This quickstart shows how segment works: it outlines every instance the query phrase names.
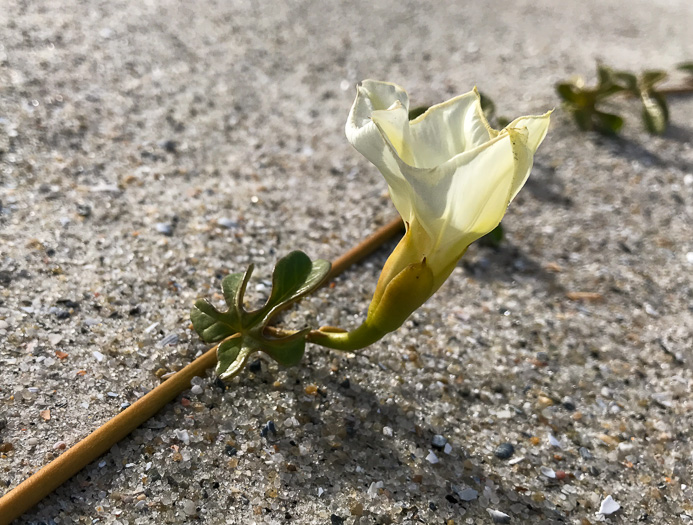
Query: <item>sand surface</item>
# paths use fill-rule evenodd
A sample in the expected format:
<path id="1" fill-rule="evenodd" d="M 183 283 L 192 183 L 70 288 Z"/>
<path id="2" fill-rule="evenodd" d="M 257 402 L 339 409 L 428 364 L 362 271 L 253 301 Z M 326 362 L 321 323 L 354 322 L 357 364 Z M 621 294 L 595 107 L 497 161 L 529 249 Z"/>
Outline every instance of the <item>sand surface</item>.
<path id="1" fill-rule="evenodd" d="M 342 129 L 359 80 L 372 77 L 406 86 L 415 104 L 434 104 L 478 86 L 508 118 L 557 108 L 530 180 L 504 219 L 507 238 L 499 249 L 473 246 L 440 292 L 399 330 L 357 356 L 310 347 L 301 366 L 284 370 L 264 358 L 223 389 L 210 373 L 145 425 L 31 511 L 17 523 L 412 524 L 560 523 L 671 524 L 689 523 L 693 514 L 693 98 L 671 98 L 672 126 L 662 138 L 643 133 L 634 100 L 617 104 L 628 121 L 619 139 L 579 133 L 555 94 L 553 84 L 580 72 L 592 80 L 597 58 L 621 69 L 666 68 L 693 58 L 693 3 L 687 0 L 459 2 L 143 2 L 97 1 L 34 2 L 3 0 L 0 4 L 0 464 L 0 494 L 14 486 L 158 384 L 160 375 L 179 369 L 207 348 L 189 328 L 188 312 L 196 297 L 217 298 L 222 276 L 256 263 L 249 299 L 265 298 L 274 261 L 294 248 L 332 260 L 395 215 L 381 175 L 347 143 Z M 362 319 L 390 244 L 285 315 L 286 326 L 355 325 Z M 608 515 L 598 513 L 608 495 L 622 508 Z M 277 430 L 261 436 L 269 420 Z"/>

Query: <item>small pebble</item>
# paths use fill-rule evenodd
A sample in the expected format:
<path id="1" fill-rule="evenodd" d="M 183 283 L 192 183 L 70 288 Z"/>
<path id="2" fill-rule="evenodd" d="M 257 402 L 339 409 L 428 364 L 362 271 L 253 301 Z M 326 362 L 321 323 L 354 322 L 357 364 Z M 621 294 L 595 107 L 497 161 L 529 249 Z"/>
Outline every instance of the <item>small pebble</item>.
<path id="1" fill-rule="evenodd" d="M 90 206 L 86 204 L 78 204 L 77 207 L 77 214 L 82 217 L 90 217 L 92 212 L 92 210 Z"/>
<path id="2" fill-rule="evenodd" d="M 537 361 L 541 363 L 548 363 L 550 358 L 549 357 L 548 353 L 547 353 L 543 351 L 538 351 L 535 356 Z"/>
<path id="3" fill-rule="evenodd" d="M 588 449 L 584 447 L 580 447 L 579 450 L 580 455 L 583 459 L 588 460 L 594 459 L 592 454 Z"/>
<path id="4" fill-rule="evenodd" d="M 559 448 L 562 448 L 561 442 L 550 433 L 548 435 L 548 441 L 551 446 Z"/>
<path id="5" fill-rule="evenodd" d="M 277 430 L 274 422 L 270 420 L 265 424 L 261 430 L 261 437 L 267 437 L 269 433 L 276 434 Z"/>
<path id="6" fill-rule="evenodd" d="M 199 385 L 194 385 L 191 389 L 191 393 L 195 395 L 199 395 L 203 393 L 204 392 L 203 388 Z"/>
<path id="7" fill-rule="evenodd" d="M 104 358 L 104 356 L 101 352 L 97 351 L 93 351 L 92 354 L 95 359 L 99 362 L 102 362 Z"/>
<path id="8" fill-rule="evenodd" d="M 261 372 L 262 368 L 262 360 L 258 358 L 250 363 L 247 367 L 248 370 L 253 373 L 257 373 Z"/>
<path id="9" fill-rule="evenodd" d="M 513 455 L 515 450 L 513 444 L 505 442 L 501 444 L 496 448 L 495 453 L 496 457 L 503 459 L 508 459 Z"/>
<path id="10" fill-rule="evenodd" d="M 557 478 L 554 470 L 548 467 L 544 466 L 543 465 L 540 469 L 541 474 L 548 478 L 553 479 Z"/>
<path id="11" fill-rule="evenodd" d="M 472 501 L 477 499 L 478 495 L 478 491 L 470 487 L 465 487 L 464 489 L 458 490 L 457 489 L 456 493 L 460 500 L 467 502 Z"/>
<path id="12" fill-rule="evenodd" d="M 387 437 L 393 437 L 393 429 L 390 427 L 386 426 L 384 427 L 383 428 L 383 434 Z"/>
<path id="13" fill-rule="evenodd" d="M 444 448 L 447 443 L 447 440 L 444 436 L 440 435 L 434 435 L 432 439 L 431 444 L 434 449 L 441 450 Z"/>
<path id="14" fill-rule="evenodd" d="M 432 464 L 437 464 L 439 461 L 439 459 L 436 455 L 432 450 L 429 450 L 429 453 L 426 458 L 427 461 Z"/>
<path id="15" fill-rule="evenodd" d="M 59 441 L 54 444 L 53 447 L 54 450 L 64 450 L 67 446 L 65 442 L 63 441 Z"/>
<path id="16" fill-rule="evenodd" d="M 607 495 L 605 499 L 601 503 L 599 513 L 606 516 L 614 513 L 621 508 L 620 504 L 613 499 L 611 495 Z"/>
<path id="17" fill-rule="evenodd" d="M 217 220 L 217 224 L 227 229 L 231 229 L 236 228 L 240 225 L 238 222 L 231 219 L 229 218 L 223 217 Z"/>
<path id="18" fill-rule="evenodd" d="M 576 406 L 574 402 L 569 398 L 565 398 L 562 403 L 563 408 L 571 412 L 576 410 Z"/>
<path id="19" fill-rule="evenodd" d="M 159 341 L 158 341 L 156 345 L 158 348 L 162 348 L 168 345 L 168 346 L 172 346 L 177 344 L 179 340 L 179 336 L 176 334 L 170 334 L 165 337 Z"/>
<path id="20" fill-rule="evenodd" d="M 185 445 L 189 445 L 190 441 L 189 433 L 185 430 L 175 430 L 175 434 L 178 440 L 179 440 L 185 444 Z"/>
<path id="21" fill-rule="evenodd" d="M 486 509 L 490 515 L 492 519 L 493 523 L 500 524 L 506 524 L 510 523 L 510 516 L 502 512 L 492 509 Z"/>
<path id="22" fill-rule="evenodd" d="M 155 228 L 157 232 L 162 234 L 166 236 L 172 236 L 174 231 L 173 228 L 172 224 L 168 223 L 160 222 L 155 224 Z"/>
<path id="23" fill-rule="evenodd" d="M 444 453 L 449 455 L 452 451 L 452 446 L 449 444 L 451 443 L 446 443 L 443 449 L 443 451 Z"/>
<path id="24" fill-rule="evenodd" d="M 191 516 L 195 515 L 196 513 L 196 508 L 194 502 L 188 499 L 183 499 L 181 502 L 184 511 L 186 515 Z"/>
<path id="25" fill-rule="evenodd" d="M 166 152 L 171 153 L 176 153 L 178 145 L 176 141 L 169 139 L 160 143 L 160 145 Z"/>

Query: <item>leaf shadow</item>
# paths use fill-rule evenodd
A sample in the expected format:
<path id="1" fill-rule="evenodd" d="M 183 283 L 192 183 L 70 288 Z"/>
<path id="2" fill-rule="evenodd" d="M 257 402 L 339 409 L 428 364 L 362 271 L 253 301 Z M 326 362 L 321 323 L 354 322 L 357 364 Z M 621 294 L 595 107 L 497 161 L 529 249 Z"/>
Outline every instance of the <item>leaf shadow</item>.
<path id="1" fill-rule="evenodd" d="M 604 137 L 594 138 L 598 141 L 598 145 L 607 146 L 610 152 L 615 155 L 632 160 L 636 160 L 646 166 L 652 166 L 662 168 L 673 168 L 685 173 L 690 173 L 693 169 L 693 163 L 686 161 L 679 155 L 674 158 L 664 158 L 641 143 L 633 139 L 623 136 L 617 136 L 615 137 Z M 670 124 L 663 137 L 667 138 L 686 144 L 693 140 L 693 131 L 689 129 Z"/>
<path id="2" fill-rule="evenodd" d="M 556 169 L 535 159 L 532 174 L 527 180 L 525 187 L 537 200 L 566 208 L 572 207 L 573 203 L 571 198 L 565 194 L 565 187 L 560 177 L 554 176 Z"/>
<path id="3" fill-rule="evenodd" d="M 462 442 L 450 437 L 452 449 L 449 455 L 431 445 L 435 431 L 416 418 L 411 408 L 384 401 L 367 386 L 345 381 L 344 375 L 332 374 L 323 378 L 323 395 L 327 406 L 335 402 L 349 410 L 345 413 L 320 408 L 320 404 L 305 406 L 297 412 L 296 417 L 313 425 L 314 432 L 311 438 L 316 462 L 320 464 L 323 475 L 317 483 L 303 485 L 300 490 L 305 498 L 312 497 L 321 482 L 331 491 L 336 485 L 339 490 L 361 490 L 367 494 L 372 484 L 395 475 L 400 484 L 385 483 L 382 490 L 375 490 L 375 496 L 401 502 L 402 495 L 408 495 L 409 505 L 403 509 L 399 519 L 430 523 L 431 511 L 439 521 L 474 510 L 485 515 L 487 510 L 482 505 L 495 506 L 481 499 L 488 479 L 495 483 L 495 493 L 511 497 L 501 503 L 505 505 L 520 505 L 536 523 L 548 518 L 553 524 L 565 520 L 560 513 L 537 505 L 529 496 L 505 485 L 500 475 L 493 472 L 493 466 L 483 461 L 472 461 Z M 395 388 L 400 399 L 422 399 L 413 382 L 404 382 Z M 358 366 L 368 365 L 382 370 L 383 366 L 373 354 L 365 358 L 344 358 L 345 361 L 359 360 Z M 465 488 L 476 490 L 480 496 L 470 501 L 462 501 L 458 492 Z M 426 459 L 431 452 L 440 459 L 435 465 Z M 387 516 L 372 516 L 378 523 L 387 523 Z M 300 395 L 303 388 L 298 382 L 296 395 Z M 458 392 L 451 392 L 452 397 L 462 399 Z M 429 512 L 424 517 L 419 515 L 425 507 Z M 356 363 L 345 363 L 345 368 L 353 367 Z M 514 514 L 506 508 L 500 508 L 504 512 Z M 323 439 L 318 435 L 327 433 L 327 438 Z M 346 520 L 351 516 L 338 516 Z"/>
<path id="4" fill-rule="evenodd" d="M 542 285 L 545 291 L 551 294 L 559 294 L 565 291 L 556 278 L 555 272 L 561 269 L 550 270 L 531 257 L 518 246 L 511 243 L 506 239 L 497 247 L 478 247 L 474 257 L 463 258 L 459 263 L 466 273 L 475 279 L 486 282 L 496 281 L 509 283 L 519 279 L 530 279 Z"/>

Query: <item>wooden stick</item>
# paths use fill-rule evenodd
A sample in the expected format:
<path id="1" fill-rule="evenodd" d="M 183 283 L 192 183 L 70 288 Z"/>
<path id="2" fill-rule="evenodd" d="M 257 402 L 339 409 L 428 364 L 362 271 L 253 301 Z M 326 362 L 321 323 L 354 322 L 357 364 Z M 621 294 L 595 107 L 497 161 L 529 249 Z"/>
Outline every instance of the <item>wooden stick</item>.
<path id="1" fill-rule="evenodd" d="M 89 464 L 108 451 L 114 445 L 126 437 L 138 427 L 156 414 L 168 403 L 173 400 L 183 391 L 189 388 L 193 377 L 205 375 L 206 370 L 216 365 L 216 346 L 160 384 L 129 407 L 111 419 L 19 485 L 0 498 L 0 525 L 6 525 L 23 514 Z M 368 255 L 403 229 L 402 219 L 397 218 L 386 225 L 335 261 L 330 272 L 330 278 L 337 276 L 348 268 Z"/>

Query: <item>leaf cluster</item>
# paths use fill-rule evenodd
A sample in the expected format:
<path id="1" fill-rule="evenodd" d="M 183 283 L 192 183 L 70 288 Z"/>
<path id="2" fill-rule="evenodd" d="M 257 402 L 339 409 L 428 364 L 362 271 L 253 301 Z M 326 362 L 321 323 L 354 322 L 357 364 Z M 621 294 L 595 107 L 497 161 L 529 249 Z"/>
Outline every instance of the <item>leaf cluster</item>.
<path id="1" fill-rule="evenodd" d="M 661 134 L 666 130 L 669 120 L 669 111 L 666 99 L 658 86 L 668 78 L 668 72 L 660 70 L 646 70 L 637 75 L 627 71 L 617 71 L 602 64 L 597 64 L 597 84 L 593 87 L 585 87 L 581 78 L 556 84 L 556 91 L 582 131 L 596 131 L 611 135 L 616 134 L 623 128 L 624 120 L 621 116 L 604 110 L 605 101 L 617 95 L 627 95 L 640 100 L 642 106 L 641 115 L 643 123 L 647 131 L 653 134 Z M 678 66 L 683 71 L 693 72 L 693 62 Z"/>
<path id="2" fill-rule="evenodd" d="M 222 292 L 229 310 L 221 312 L 205 299 L 198 300 L 193 306 L 190 316 L 195 330 L 206 343 L 217 343 L 217 375 L 223 380 L 233 378 L 245 365 L 250 355 L 262 350 L 280 364 L 286 366 L 293 366 L 299 362 L 305 350 L 305 337 L 310 328 L 279 336 L 267 330 L 269 324 L 279 312 L 321 285 L 332 267 L 328 261 L 320 259 L 313 261 L 301 251 L 293 251 L 278 261 L 274 269 L 270 296 L 262 307 L 249 311 L 244 307 L 244 295 L 254 268 L 252 263 L 245 272 L 229 274 L 222 280 Z"/>

